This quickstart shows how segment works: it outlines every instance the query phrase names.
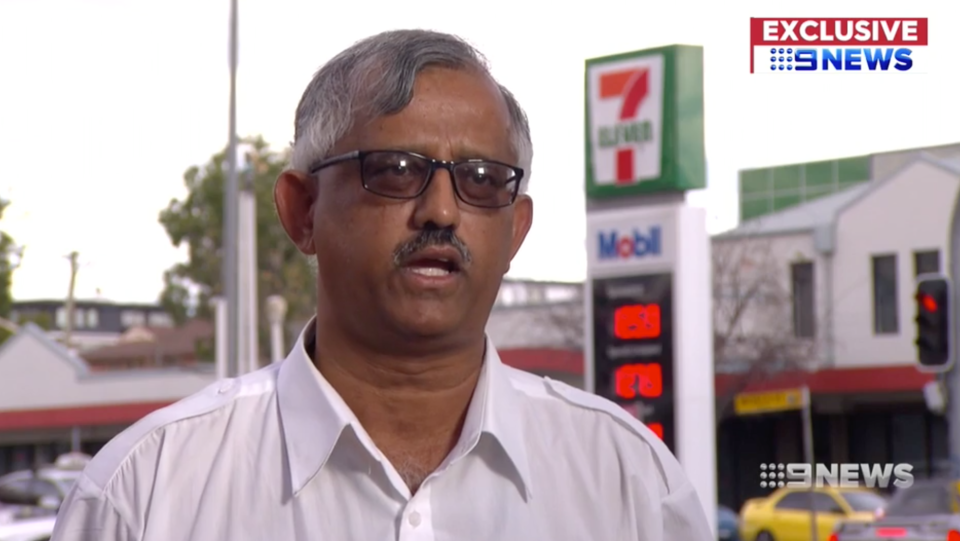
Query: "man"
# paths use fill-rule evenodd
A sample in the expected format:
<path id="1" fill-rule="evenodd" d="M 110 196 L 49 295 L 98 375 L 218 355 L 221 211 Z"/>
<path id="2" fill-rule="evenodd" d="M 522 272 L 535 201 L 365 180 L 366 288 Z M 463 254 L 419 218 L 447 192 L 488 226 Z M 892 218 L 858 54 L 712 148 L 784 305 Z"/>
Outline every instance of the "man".
<path id="1" fill-rule="evenodd" d="M 377 35 L 350 47 L 317 72 L 298 106 L 291 168 L 276 181 L 275 196 L 279 218 L 296 247 L 317 261 L 317 314 L 284 362 L 234 380 L 224 381 L 142 420 L 106 446 L 92 462 L 61 510 L 54 541 L 290 541 L 411 540 L 454 541 L 706 541 L 712 537 L 696 493 L 665 446 L 647 429 L 611 403 L 565 385 L 503 366 L 484 330 L 502 280 L 532 224 L 533 206 L 525 191 L 533 150 L 526 116 L 512 95 L 493 80 L 477 51 L 453 36 L 425 31 L 397 31 Z"/>

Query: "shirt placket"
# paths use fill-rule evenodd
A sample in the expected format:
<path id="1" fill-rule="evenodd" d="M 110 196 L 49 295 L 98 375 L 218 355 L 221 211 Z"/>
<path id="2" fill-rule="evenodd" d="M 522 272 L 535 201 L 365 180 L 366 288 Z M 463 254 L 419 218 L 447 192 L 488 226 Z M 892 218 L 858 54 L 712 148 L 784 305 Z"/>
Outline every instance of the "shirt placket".
<path id="1" fill-rule="evenodd" d="M 426 482 L 407 503 L 404 509 L 398 537 L 398 541 L 435 541 L 432 517 L 431 494 L 430 482 Z"/>

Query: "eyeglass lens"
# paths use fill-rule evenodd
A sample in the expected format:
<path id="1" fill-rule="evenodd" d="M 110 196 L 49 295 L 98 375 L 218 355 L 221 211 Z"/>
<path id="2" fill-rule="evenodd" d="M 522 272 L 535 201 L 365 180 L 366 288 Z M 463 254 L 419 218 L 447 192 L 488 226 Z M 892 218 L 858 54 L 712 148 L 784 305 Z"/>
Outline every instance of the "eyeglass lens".
<path id="1" fill-rule="evenodd" d="M 417 197 L 429 179 L 431 171 L 431 162 L 423 157 L 399 152 L 373 152 L 364 156 L 362 167 L 362 177 L 367 190 L 383 196 L 402 199 Z M 509 205 L 515 192 L 516 174 L 513 168 L 499 163 L 477 161 L 459 163 L 453 167 L 453 179 L 460 197 L 470 204 L 487 207 L 496 207 Z"/>

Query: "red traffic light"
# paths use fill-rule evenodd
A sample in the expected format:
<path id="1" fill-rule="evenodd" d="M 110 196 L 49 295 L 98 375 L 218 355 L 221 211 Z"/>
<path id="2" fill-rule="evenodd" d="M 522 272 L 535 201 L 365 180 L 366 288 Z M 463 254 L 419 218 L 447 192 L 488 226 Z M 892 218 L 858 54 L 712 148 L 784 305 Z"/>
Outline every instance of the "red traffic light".
<path id="1" fill-rule="evenodd" d="M 936 312 L 938 309 L 938 304 L 936 300 L 931 295 L 924 293 L 920 293 L 917 295 L 917 299 L 923 309 L 929 312 Z"/>

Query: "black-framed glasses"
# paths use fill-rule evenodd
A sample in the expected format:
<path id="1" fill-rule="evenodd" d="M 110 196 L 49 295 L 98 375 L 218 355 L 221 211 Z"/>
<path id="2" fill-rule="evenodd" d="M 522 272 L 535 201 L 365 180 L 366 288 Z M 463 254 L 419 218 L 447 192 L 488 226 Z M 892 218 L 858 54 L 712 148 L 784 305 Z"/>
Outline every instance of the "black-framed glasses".
<path id="1" fill-rule="evenodd" d="M 415 199 L 424 193 L 432 180 L 437 169 L 445 169 L 450 173 L 456 196 L 469 205 L 485 208 L 501 208 L 511 205 L 516 199 L 524 173 L 523 169 L 496 161 L 477 159 L 454 162 L 433 159 L 413 152 L 389 150 L 355 151 L 322 160 L 310 169 L 311 176 L 329 166 L 357 159 L 360 164 L 362 185 L 366 190 L 384 197 L 396 199 Z"/>

